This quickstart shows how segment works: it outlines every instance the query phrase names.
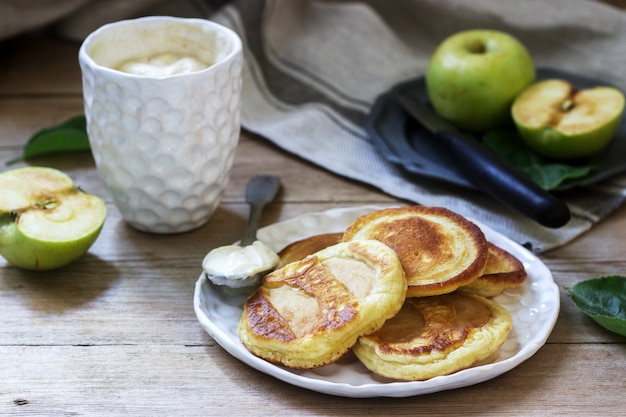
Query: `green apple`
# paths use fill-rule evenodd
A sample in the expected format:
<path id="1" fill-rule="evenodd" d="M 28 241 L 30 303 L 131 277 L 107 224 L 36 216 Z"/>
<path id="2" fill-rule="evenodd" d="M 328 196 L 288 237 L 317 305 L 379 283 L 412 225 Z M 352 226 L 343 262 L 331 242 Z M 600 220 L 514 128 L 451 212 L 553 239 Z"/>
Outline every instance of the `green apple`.
<path id="1" fill-rule="evenodd" d="M 511 112 L 518 131 L 529 147 L 539 154 L 551 158 L 562 160 L 581 158 L 591 156 L 606 147 L 617 132 L 624 112 L 625 102 L 624 94 L 616 88 L 601 86 L 577 90 L 567 80 L 551 79 L 538 82 L 523 91 L 514 101 Z"/>
<path id="2" fill-rule="evenodd" d="M 425 79 L 428 97 L 436 113 L 460 129 L 468 132 L 481 133 L 500 127 L 512 126 L 510 107 L 517 94 L 535 81 L 535 68 L 531 55 L 522 43 L 508 33 L 492 30 L 469 30 L 457 33 L 447 38 L 440 44 L 432 55 L 428 65 Z"/>
<path id="3" fill-rule="evenodd" d="M 84 192 L 75 186 L 73 180 L 66 174 L 56 169 L 40 167 L 24 167 L 0 173 L 0 254 L 10 263 L 21 268 L 35 270 L 47 270 L 57 268 L 72 262 L 84 254 L 91 246 L 99 235 L 106 216 L 106 207 L 104 201 L 98 197 Z"/>

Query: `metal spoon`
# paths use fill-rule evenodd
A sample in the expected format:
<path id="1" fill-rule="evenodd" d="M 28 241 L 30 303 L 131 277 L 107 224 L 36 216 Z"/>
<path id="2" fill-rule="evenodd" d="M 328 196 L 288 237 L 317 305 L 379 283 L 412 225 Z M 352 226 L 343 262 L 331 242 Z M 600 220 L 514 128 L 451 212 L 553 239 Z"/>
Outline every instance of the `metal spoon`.
<path id="1" fill-rule="evenodd" d="M 254 176 L 248 183 L 246 189 L 246 201 L 250 207 L 250 211 L 244 235 L 238 245 L 231 245 L 215 248 L 206 255 L 203 261 L 203 268 L 209 280 L 216 284 L 236 288 L 248 287 L 257 285 L 261 277 L 275 268 L 279 261 L 276 253 L 256 237 L 262 212 L 265 206 L 274 199 L 280 187 L 280 178 L 273 176 Z"/>
<path id="2" fill-rule="evenodd" d="M 246 246 L 253 243 L 256 239 L 256 236 L 260 221 L 262 211 L 267 204 L 273 201 L 280 187 L 280 178 L 275 176 L 264 175 L 262 176 L 256 176 L 249 180 L 246 189 L 246 201 L 250 207 L 250 211 L 248 221 L 244 235 L 240 243 L 241 246 Z"/>

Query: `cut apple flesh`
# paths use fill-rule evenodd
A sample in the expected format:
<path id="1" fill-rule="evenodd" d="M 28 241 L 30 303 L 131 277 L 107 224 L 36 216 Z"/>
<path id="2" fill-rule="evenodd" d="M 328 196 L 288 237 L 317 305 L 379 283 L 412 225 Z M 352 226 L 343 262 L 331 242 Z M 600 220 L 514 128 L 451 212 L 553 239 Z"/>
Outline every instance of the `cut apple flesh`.
<path id="1" fill-rule="evenodd" d="M 75 187 L 72 179 L 60 171 L 44 168 L 31 168 L 13 170 L 5 173 L 0 178 L 0 188 L 2 192 L 0 199 L 0 213 L 11 216 L 11 220 L 16 222 L 18 227 L 23 234 L 35 239 L 46 241 L 72 241 L 91 233 L 101 226 L 101 221 L 106 214 L 105 204 L 98 197 L 85 193 Z"/>
<path id="2" fill-rule="evenodd" d="M 568 135 L 573 135 L 590 131 L 609 122 L 616 117 L 624 106 L 624 99 L 622 94 L 610 87 L 598 87 L 576 91 L 570 83 L 562 80 L 549 80 L 535 84 L 524 92 L 516 103 L 514 109 L 514 114 L 517 121 L 529 128 L 537 128 L 550 127 Z"/>
<path id="3" fill-rule="evenodd" d="M 50 199 L 57 193 L 74 187 L 73 180 L 68 176 L 60 171 L 44 168 L 27 168 L 17 169 L 5 172 L 0 177 L 0 213 L 13 211 L 30 207 L 34 204 L 40 203 Z"/>
<path id="4" fill-rule="evenodd" d="M 611 141 L 619 128 L 624 111 L 624 95 L 620 90 L 610 87 L 596 87 L 577 91 L 568 81 L 554 79 L 539 82 L 526 89 L 515 99 L 511 111 L 517 130 L 528 146 L 538 153 L 551 158 L 564 160 L 581 158 L 591 156 L 605 148 Z"/>
<path id="5" fill-rule="evenodd" d="M 63 266 L 75 260 L 84 254 L 98 237 L 106 217 L 106 206 L 104 201 L 97 196 L 88 194 L 76 187 L 71 178 L 62 172 L 51 168 L 33 167 L 25 167 L 5 172 L 0 175 L 0 255 L 13 265 L 32 270 L 48 270 Z"/>
<path id="6" fill-rule="evenodd" d="M 101 225 L 101 220 L 105 215 L 105 207 L 98 198 L 84 193 L 77 189 L 73 189 L 57 200 L 50 200 L 45 203 L 44 207 L 34 206 L 22 212 L 17 219 L 19 229 L 26 235 L 39 240 L 52 242 L 57 241 L 70 241 L 78 239 L 93 232 Z"/>

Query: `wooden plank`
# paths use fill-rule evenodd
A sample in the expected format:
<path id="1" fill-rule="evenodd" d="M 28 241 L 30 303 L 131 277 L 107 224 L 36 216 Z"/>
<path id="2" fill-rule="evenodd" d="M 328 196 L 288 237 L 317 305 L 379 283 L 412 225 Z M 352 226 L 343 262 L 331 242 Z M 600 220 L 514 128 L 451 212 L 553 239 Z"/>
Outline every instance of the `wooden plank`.
<path id="1" fill-rule="evenodd" d="M 325 395 L 291 386 L 247 367 L 210 342 L 200 346 L 185 346 L 182 341 L 176 345 L 76 346 L 0 346 L 0 355 L 7 366 L 0 367 L 0 415 L 23 416 L 80 415 L 171 416 L 214 416 L 237 415 L 272 416 L 314 415 L 361 416 L 367 409 L 367 415 L 388 416 L 392 407 L 393 415 L 430 416 L 480 415 L 489 416 L 539 416 L 550 410 L 550 416 L 622 416 L 626 401 L 621 382 L 626 369 L 624 346 L 612 345 L 546 345 L 537 355 L 511 371 L 495 379 L 469 387 L 416 397 L 355 399 Z M 602 362 L 612 363 L 611 367 L 597 366 Z"/>

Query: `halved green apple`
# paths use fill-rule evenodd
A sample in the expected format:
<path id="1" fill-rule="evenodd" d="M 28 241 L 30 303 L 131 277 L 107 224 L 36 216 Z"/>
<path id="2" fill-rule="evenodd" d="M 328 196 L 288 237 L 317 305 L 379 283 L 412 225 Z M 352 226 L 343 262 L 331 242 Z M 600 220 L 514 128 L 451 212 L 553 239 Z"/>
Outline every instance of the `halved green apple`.
<path id="1" fill-rule="evenodd" d="M 40 167 L 24 167 L 0 173 L 0 254 L 10 263 L 21 268 L 35 270 L 48 270 L 63 266 L 75 260 L 84 254 L 96 240 L 102 228 L 106 215 L 106 206 L 103 200 L 94 195 L 88 194 L 76 187 L 72 179 L 66 174 L 56 169 Z"/>
<path id="2" fill-rule="evenodd" d="M 624 111 L 625 101 L 623 92 L 615 88 L 603 86 L 577 90 L 567 81 L 559 79 L 550 79 L 535 83 L 518 95 L 510 109 L 518 131 L 523 139 L 531 149 L 544 156 L 561 160 L 568 160 L 592 156 L 607 146 L 618 130 Z"/>

